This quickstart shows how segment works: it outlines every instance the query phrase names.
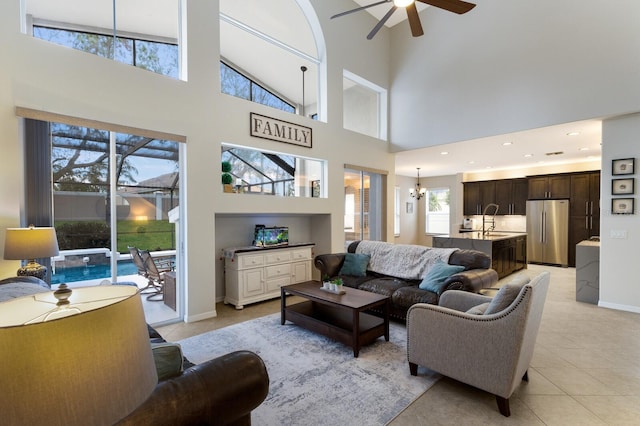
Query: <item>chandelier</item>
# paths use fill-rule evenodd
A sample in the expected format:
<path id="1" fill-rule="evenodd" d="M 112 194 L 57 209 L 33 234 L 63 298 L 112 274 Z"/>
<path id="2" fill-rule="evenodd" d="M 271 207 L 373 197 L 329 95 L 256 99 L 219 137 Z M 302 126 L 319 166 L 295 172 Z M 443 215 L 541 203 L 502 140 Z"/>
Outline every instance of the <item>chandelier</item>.
<path id="1" fill-rule="evenodd" d="M 417 181 L 415 185 L 415 188 L 410 188 L 409 192 L 411 197 L 415 197 L 418 201 L 419 200 L 424 196 L 426 195 L 426 188 L 422 188 L 421 189 L 419 172 L 420 168 L 417 168 Z"/>

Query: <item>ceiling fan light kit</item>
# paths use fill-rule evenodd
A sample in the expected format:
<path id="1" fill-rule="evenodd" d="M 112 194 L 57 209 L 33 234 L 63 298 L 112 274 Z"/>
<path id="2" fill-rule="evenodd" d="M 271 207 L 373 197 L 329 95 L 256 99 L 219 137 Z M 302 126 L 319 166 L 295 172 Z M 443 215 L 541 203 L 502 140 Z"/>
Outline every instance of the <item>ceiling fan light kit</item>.
<path id="1" fill-rule="evenodd" d="M 331 19 L 339 17 L 366 9 L 375 6 L 387 3 L 393 3 L 391 8 L 380 20 L 367 36 L 370 41 L 398 8 L 405 8 L 407 15 L 411 31 L 414 37 L 422 36 L 424 34 L 415 2 L 416 1 L 454 13 L 458 14 L 462 14 L 466 13 L 475 7 L 475 4 L 466 2 L 461 0 L 383 0 L 333 15 Z"/>

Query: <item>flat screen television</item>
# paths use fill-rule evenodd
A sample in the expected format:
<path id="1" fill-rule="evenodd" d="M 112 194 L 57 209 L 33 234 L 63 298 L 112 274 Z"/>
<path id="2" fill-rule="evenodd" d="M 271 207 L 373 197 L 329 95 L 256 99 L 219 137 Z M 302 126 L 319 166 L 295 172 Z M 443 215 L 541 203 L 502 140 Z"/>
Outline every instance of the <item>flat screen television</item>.
<path id="1" fill-rule="evenodd" d="M 254 246 L 261 247 L 267 247 L 287 245 L 288 243 L 288 227 L 267 227 L 260 225 L 256 225 L 254 235 Z"/>

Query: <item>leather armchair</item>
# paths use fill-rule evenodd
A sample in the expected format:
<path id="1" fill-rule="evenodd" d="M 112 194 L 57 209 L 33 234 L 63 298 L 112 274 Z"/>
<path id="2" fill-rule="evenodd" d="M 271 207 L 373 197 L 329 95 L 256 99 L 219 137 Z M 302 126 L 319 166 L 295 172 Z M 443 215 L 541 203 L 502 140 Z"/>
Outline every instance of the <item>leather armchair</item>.
<path id="1" fill-rule="evenodd" d="M 524 285 L 509 306 L 500 311 L 489 314 L 474 314 L 465 312 L 473 307 L 493 299 L 477 294 L 452 290 L 442 294 L 439 305 L 417 304 L 410 308 L 407 315 L 407 345 L 408 359 L 411 375 L 417 375 L 417 365 L 426 367 L 454 379 L 494 394 L 501 414 L 508 417 L 510 413 L 509 398 L 522 380 L 528 380 L 527 371 L 531 361 L 549 284 L 549 272 L 543 272 Z"/>
<path id="2" fill-rule="evenodd" d="M 180 376 L 160 382 L 150 397 L 137 409 L 119 422 L 118 425 L 138 426 L 143 425 L 157 426 L 168 425 L 251 425 L 251 411 L 260 405 L 268 394 L 269 380 L 265 365 L 259 356 L 250 351 L 236 351 L 186 369 Z"/>

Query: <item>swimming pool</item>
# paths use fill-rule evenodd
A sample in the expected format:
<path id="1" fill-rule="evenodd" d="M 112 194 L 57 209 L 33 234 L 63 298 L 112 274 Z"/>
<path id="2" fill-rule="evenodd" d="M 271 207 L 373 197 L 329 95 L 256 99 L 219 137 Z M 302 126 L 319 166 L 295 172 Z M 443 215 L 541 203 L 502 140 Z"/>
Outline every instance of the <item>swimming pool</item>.
<path id="1" fill-rule="evenodd" d="M 84 266 L 60 268 L 56 268 L 55 273 L 52 274 L 51 284 L 57 284 L 89 280 L 100 279 L 106 279 L 111 277 L 110 265 L 88 265 Z M 117 276 L 132 275 L 137 275 L 137 269 L 131 260 L 126 260 L 124 261 L 118 261 L 117 268 Z"/>

